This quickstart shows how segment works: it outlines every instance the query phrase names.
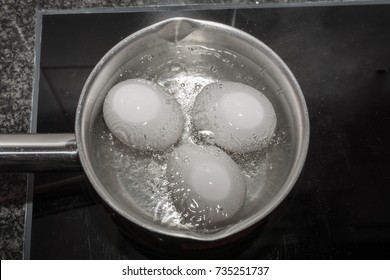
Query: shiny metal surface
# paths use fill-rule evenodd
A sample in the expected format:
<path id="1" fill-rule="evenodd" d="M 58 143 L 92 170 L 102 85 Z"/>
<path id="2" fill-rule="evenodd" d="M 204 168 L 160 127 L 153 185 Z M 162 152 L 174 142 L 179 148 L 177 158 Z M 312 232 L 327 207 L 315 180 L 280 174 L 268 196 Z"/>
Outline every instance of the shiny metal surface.
<path id="1" fill-rule="evenodd" d="M 309 142 L 309 124 L 307 108 L 300 88 L 292 73 L 282 60 L 269 48 L 257 39 L 237 29 L 217 23 L 183 18 L 173 18 L 150 26 L 126 38 L 109 51 L 94 68 L 85 85 L 78 105 L 76 119 L 76 137 L 81 162 L 90 181 L 103 200 L 115 211 L 127 220 L 147 230 L 167 236 L 202 241 L 215 241 L 232 236 L 256 224 L 269 214 L 287 195 L 296 181 L 304 164 Z M 283 168 L 268 174 L 273 183 L 267 184 L 261 196 L 253 197 L 238 220 L 231 226 L 209 233 L 190 231 L 181 231 L 167 227 L 155 220 L 132 200 L 132 194 L 121 188 L 115 170 L 106 170 L 112 156 L 100 148 L 101 131 L 106 128 L 102 118 L 102 104 L 109 89 L 124 78 L 121 74 L 127 71 L 137 77 L 139 73 L 144 73 L 146 79 L 165 74 L 156 70 L 152 71 L 140 62 L 140 57 L 147 55 L 153 56 L 153 62 L 157 67 L 168 59 L 178 61 L 177 47 L 185 48 L 196 45 L 206 49 L 223 50 L 238 55 L 242 65 L 267 77 L 272 87 L 272 94 L 267 96 L 276 104 L 276 109 L 284 112 L 287 117 L 280 120 L 281 127 L 291 132 L 291 160 L 284 163 Z M 235 68 L 228 67 L 221 60 L 218 65 L 225 80 L 235 80 Z M 213 64 L 204 58 L 202 77 L 217 80 L 216 76 L 211 77 L 208 71 Z M 193 57 L 184 55 L 180 59 L 181 65 L 189 65 L 194 62 Z M 253 87 L 258 86 L 257 79 L 245 81 Z M 208 56 L 211 51 L 206 51 Z"/>
<path id="2" fill-rule="evenodd" d="M 31 172 L 57 170 L 80 170 L 81 166 L 79 161 L 75 137 L 74 134 L 4 134 L 0 136 L 0 172 Z"/>

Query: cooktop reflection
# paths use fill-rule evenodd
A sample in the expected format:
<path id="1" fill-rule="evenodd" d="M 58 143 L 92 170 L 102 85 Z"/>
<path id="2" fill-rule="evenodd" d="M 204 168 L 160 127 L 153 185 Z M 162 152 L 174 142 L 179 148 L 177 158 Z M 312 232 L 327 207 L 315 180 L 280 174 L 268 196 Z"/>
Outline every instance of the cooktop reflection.
<path id="1" fill-rule="evenodd" d="M 42 22 L 37 127 L 38 133 L 73 132 L 77 103 L 84 83 L 95 65 L 104 54 L 119 41 L 138 30 L 160 20 L 176 16 L 183 16 L 210 20 L 234 26 L 258 38 L 272 48 L 289 66 L 300 84 L 306 100 L 311 123 L 310 146 L 305 166 L 298 181 L 290 194 L 262 225 L 251 234 L 250 239 L 224 254 L 206 255 L 206 258 L 255 259 L 390 259 L 390 129 L 390 5 L 373 6 L 341 6 L 337 7 L 214 9 L 201 8 L 195 9 L 136 10 L 102 13 L 42 13 Z M 28 186 L 34 189 L 31 241 L 31 259 L 139 259 L 176 257 L 146 246 L 143 241 L 130 238 L 101 201 L 82 172 L 35 173 L 34 185 Z M 185 252 L 179 258 L 199 258 Z"/>

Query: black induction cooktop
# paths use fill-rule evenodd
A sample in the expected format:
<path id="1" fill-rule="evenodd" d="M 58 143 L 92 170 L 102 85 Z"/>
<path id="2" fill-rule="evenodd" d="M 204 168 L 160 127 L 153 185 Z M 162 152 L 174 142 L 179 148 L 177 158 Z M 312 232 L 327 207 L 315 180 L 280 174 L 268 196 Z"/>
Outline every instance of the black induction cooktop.
<path id="1" fill-rule="evenodd" d="M 245 7 L 240 9 L 211 7 L 171 7 L 104 11 L 40 12 L 38 19 L 39 32 L 37 38 L 41 38 L 38 68 L 39 85 L 35 94 L 38 113 L 35 121 L 37 132 L 73 132 L 77 102 L 84 83 L 98 60 L 120 40 L 140 29 L 160 20 L 176 16 L 183 16 L 210 20 L 234 26 L 258 38 L 272 48 L 289 66 L 300 84 L 308 107 L 311 127 L 309 151 L 303 171 L 291 193 L 241 248 L 219 255 L 209 255 L 209 258 L 248 259 L 390 259 L 390 5 L 357 6 L 266 8 Z M 147 248 L 127 235 L 114 219 L 98 197 L 82 172 L 54 172 L 50 173 L 37 173 L 29 188 L 34 191 L 32 215 L 30 259 L 138 259 L 175 257 L 151 247 Z M 194 258 L 190 253 L 179 258 Z"/>

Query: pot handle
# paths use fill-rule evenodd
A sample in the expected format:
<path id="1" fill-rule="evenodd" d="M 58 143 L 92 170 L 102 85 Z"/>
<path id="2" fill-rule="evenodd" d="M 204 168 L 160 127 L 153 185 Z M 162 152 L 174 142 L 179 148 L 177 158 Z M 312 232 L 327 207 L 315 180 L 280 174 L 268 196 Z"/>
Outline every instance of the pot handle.
<path id="1" fill-rule="evenodd" d="M 62 134 L 0 134 L 0 172 L 28 172 L 51 171 L 73 171 L 82 170 L 79 158 L 78 153 L 75 135 L 70 133 L 64 133 Z"/>

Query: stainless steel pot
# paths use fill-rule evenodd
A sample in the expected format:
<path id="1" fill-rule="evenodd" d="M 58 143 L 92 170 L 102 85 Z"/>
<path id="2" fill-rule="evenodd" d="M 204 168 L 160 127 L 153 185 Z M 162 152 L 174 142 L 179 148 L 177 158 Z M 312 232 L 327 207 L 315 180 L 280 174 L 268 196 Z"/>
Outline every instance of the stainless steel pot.
<path id="1" fill-rule="evenodd" d="M 213 241 L 225 239 L 246 230 L 265 218 L 287 195 L 296 181 L 304 164 L 309 142 L 309 121 L 305 101 L 298 83 L 285 63 L 268 47 L 257 39 L 237 29 L 218 23 L 185 18 L 173 18 L 158 23 L 141 30 L 124 39 L 110 50 L 98 63 L 85 83 L 77 109 L 75 134 L 47 135 L 0 135 L 0 166 L 2 171 L 14 171 L 18 170 L 33 171 L 59 169 L 76 169 L 81 165 L 93 186 L 105 203 L 125 220 L 138 225 L 144 230 L 170 237 L 196 241 Z M 251 192 L 241 214 L 229 226 L 208 232 L 202 232 L 172 228 L 157 220 L 150 212 L 134 201 L 132 192 L 124 187 L 118 176 L 118 168 L 113 155 L 110 139 L 106 139 L 107 128 L 102 117 L 102 107 L 105 96 L 111 87 L 122 80 L 137 77 L 155 81 L 173 92 L 185 83 L 194 91 L 208 83 L 223 80 L 242 82 L 263 91 L 272 102 L 278 115 L 278 132 L 284 135 L 283 143 L 269 153 L 273 168 L 269 168 L 263 182 L 259 183 L 259 189 Z M 187 96 L 178 96 L 183 99 Z"/>

